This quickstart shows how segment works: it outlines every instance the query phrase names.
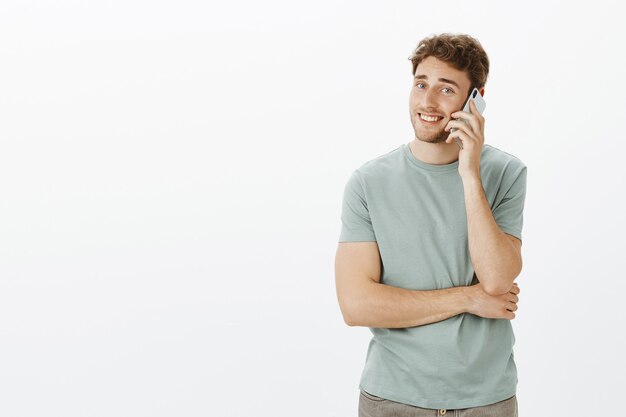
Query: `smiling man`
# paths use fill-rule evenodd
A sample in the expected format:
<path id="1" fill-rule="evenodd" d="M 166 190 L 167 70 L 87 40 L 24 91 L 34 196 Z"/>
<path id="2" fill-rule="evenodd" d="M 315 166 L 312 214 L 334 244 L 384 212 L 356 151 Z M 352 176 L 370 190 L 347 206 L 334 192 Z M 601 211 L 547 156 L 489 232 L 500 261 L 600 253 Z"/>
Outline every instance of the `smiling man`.
<path id="1" fill-rule="evenodd" d="M 429 416 L 455 410 L 454 416 L 479 415 L 505 417 L 517 416 L 517 373 L 513 350 L 515 339 L 511 323 L 517 309 L 519 288 L 514 281 L 522 270 L 521 239 L 526 183 L 526 166 L 516 157 L 485 143 L 485 120 L 472 101 L 469 112 L 461 111 L 472 90 L 476 88 L 484 95 L 490 62 L 480 43 L 469 35 L 441 34 L 422 39 L 410 58 L 412 69 L 409 109 L 415 139 L 385 154 L 366 162 L 352 173 L 345 186 L 341 216 L 342 226 L 335 262 L 336 291 L 343 316 L 347 325 L 369 327 L 372 334 L 360 383 L 359 416 Z"/>

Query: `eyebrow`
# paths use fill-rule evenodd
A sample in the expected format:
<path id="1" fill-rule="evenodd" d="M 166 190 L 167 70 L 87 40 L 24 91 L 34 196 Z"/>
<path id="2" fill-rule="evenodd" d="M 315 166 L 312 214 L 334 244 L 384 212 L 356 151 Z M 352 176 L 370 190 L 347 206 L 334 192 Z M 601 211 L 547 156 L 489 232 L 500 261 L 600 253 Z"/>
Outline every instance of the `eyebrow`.
<path id="1" fill-rule="evenodd" d="M 455 81 L 443 78 L 439 78 L 438 81 L 451 84 L 456 86 L 456 87 L 460 89 L 460 87 Z M 428 80 L 426 79 L 428 79 L 427 75 L 421 74 L 420 75 L 416 75 L 414 78 L 415 80 L 420 79 Z"/>

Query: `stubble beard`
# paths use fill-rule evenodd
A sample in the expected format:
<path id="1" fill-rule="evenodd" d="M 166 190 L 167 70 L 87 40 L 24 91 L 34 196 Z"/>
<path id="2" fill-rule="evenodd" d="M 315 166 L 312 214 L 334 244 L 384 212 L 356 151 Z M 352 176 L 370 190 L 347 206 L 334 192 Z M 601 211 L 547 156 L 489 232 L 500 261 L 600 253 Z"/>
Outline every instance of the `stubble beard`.
<path id="1" fill-rule="evenodd" d="M 417 139 L 423 142 L 436 144 L 439 143 L 444 143 L 450 133 L 442 129 L 435 131 L 425 131 L 425 129 L 420 126 L 419 115 L 416 115 L 413 120 L 413 124 L 415 135 Z"/>

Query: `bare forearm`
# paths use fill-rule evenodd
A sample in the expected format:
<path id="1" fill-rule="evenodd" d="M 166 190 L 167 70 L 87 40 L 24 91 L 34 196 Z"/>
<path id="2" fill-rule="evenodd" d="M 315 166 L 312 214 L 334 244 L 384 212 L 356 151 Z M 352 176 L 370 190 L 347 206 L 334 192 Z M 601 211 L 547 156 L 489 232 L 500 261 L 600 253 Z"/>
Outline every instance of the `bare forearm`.
<path id="1" fill-rule="evenodd" d="M 419 326 L 444 320 L 468 311 L 469 300 L 465 291 L 466 287 L 457 287 L 435 290 L 410 290 L 374 282 L 364 287 L 356 300 L 352 301 L 349 325 L 354 326 L 363 326 L 377 328 L 402 328 Z"/>
<path id="2" fill-rule="evenodd" d="M 480 178 L 465 178 L 463 182 L 468 223 L 468 239 L 470 256 L 477 276 L 484 287 L 493 292 L 506 292 L 512 285 L 513 281 L 519 274 L 521 270 L 521 259 L 516 249 L 495 221 L 488 202 L 485 196 Z"/>

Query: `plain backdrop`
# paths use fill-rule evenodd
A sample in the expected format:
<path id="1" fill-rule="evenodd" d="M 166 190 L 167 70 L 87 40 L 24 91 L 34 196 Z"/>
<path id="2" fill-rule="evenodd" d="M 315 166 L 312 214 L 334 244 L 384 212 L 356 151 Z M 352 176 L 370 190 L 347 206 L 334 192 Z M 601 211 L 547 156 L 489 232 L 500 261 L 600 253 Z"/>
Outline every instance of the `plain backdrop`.
<path id="1" fill-rule="evenodd" d="M 582 416 L 616 412 L 622 405 L 626 342 L 624 328 L 626 177 L 624 173 L 626 101 L 623 9 L 619 2 L 373 1 L 236 1 L 230 2 L 117 0 L 108 2 L 1 0 L 0 7 L 0 416 L 357 416 L 359 382 L 371 333 L 366 327 L 349 327 L 343 322 L 334 287 L 334 258 L 340 230 L 341 197 L 348 176 L 361 164 L 414 139 L 407 106 L 412 77 L 409 56 L 421 38 L 440 32 L 467 33 L 480 40 L 492 61 L 485 92 L 486 142 L 518 157 L 529 167 L 523 234 L 523 271 L 517 280 L 521 290 L 514 326 L 520 416 Z"/>

